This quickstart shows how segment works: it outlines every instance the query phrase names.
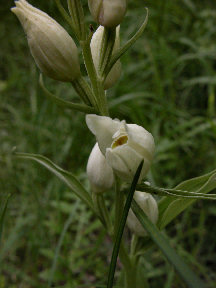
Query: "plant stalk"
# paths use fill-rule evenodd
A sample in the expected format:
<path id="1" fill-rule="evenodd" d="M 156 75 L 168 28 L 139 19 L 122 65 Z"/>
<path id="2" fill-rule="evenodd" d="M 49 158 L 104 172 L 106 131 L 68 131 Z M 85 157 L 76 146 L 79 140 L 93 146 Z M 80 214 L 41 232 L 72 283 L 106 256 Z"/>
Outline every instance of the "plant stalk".
<path id="1" fill-rule="evenodd" d="M 92 86 L 93 91 L 96 99 L 99 112 L 100 115 L 105 116 L 109 116 L 108 107 L 106 96 L 103 86 L 103 79 L 99 77 L 98 76 L 93 61 L 90 46 L 90 39 L 89 39 L 85 41 L 80 41 L 80 42 L 82 49 L 83 56 L 87 72 L 89 76 Z"/>

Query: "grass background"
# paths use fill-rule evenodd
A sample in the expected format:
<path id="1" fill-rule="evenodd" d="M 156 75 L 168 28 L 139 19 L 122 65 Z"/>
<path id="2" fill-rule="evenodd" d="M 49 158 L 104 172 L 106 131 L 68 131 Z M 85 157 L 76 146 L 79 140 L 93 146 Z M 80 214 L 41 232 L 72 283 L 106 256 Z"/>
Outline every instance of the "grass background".
<path id="1" fill-rule="evenodd" d="M 49 287 L 48 282 L 52 279 L 54 283 L 52 287 L 94 287 L 98 284 L 105 284 L 112 246 L 99 223 L 80 201 L 57 179 L 43 168 L 34 163 L 13 159 L 12 154 L 14 147 L 21 152 L 38 153 L 46 156 L 59 165 L 77 175 L 82 182 L 88 185 L 85 172 L 88 156 L 95 141 L 85 124 L 84 115 L 78 113 L 60 109 L 46 99 L 38 84 L 39 73 L 30 54 L 25 36 L 21 27 L 14 15 L 9 10 L 13 5 L 13 0 L 0 5 L 0 37 L 1 41 L 0 56 L 0 177 L 0 206 L 1 212 L 9 194 L 11 195 L 6 212 L 0 246 L 0 287 L 12 288 Z M 134 33 L 145 17 L 145 5 L 149 8 L 150 16 L 147 28 L 143 36 L 122 59 L 123 71 L 121 79 L 115 87 L 109 91 L 109 100 L 111 116 L 126 119 L 128 123 L 136 123 L 143 126 L 154 135 L 157 147 L 154 163 L 148 177 L 152 184 L 163 187 L 173 187 L 181 181 L 206 173 L 216 168 L 215 140 L 216 136 L 215 102 L 216 66 L 216 3 L 211 0 L 200 1 L 196 0 L 161 0 L 149 1 L 137 0 L 130 1 L 127 15 L 121 29 L 121 37 L 123 43 Z M 166 228 L 166 232 L 177 251 L 194 270 L 205 280 L 207 287 L 216 287 L 216 254 L 215 227 L 216 208 L 215 203 L 210 201 L 199 201 L 180 216 Z M 143 270 L 147 277 L 151 287 L 185 287 L 158 250 L 154 247 L 148 251 L 142 261 Z M 71 100 L 77 97 L 71 86 L 46 79 L 46 83 L 50 90 L 59 96 Z M 32 4 L 45 11 L 66 27 L 56 8 L 54 1 L 31 0 Z M 91 18 L 84 0 L 87 18 L 90 24 Z M 130 239 L 129 231 L 125 237 Z M 110 199 L 114 195 L 110 191 Z"/>

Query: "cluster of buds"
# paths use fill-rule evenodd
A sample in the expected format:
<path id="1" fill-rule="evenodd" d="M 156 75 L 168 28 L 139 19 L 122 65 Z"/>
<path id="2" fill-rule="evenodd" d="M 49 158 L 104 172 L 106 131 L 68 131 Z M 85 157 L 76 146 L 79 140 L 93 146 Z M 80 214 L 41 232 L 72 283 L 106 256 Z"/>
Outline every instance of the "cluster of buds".
<path id="1" fill-rule="evenodd" d="M 46 13 L 32 6 L 25 0 L 15 1 L 16 6 L 11 9 L 16 15 L 20 21 L 26 34 L 31 53 L 37 65 L 42 73 L 55 80 L 66 82 L 71 82 L 80 76 L 80 68 L 77 48 L 73 40 L 64 28 Z M 89 7 L 95 21 L 106 27 L 117 27 L 123 19 L 126 12 L 126 0 L 89 0 Z M 98 55 L 100 54 L 103 32 L 103 27 L 100 27 L 96 32 L 92 40 L 91 47 L 95 65 L 96 67 L 98 64 Z M 121 71 L 121 66 L 118 61 L 108 76 L 105 83 L 105 89 L 110 88 L 116 82 L 120 75 Z M 118 30 L 114 48 L 114 52 L 119 46 L 119 28 Z"/>
<path id="2" fill-rule="evenodd" d="M 139 164 L 144 158 L 144 163 L 140 175 L 139 182 L 144 178 L 149 170 L 153 158 L 155 147 L 153 136 L 146 130 L 142 127 L 135 124 L 128 124 L 124 121 L 114 120 L 109 117 L 88 114 L 86 117 L 87 126 L 96 137 L 96 143 L 90 155 L 87 166 L 87 173 L 93 193 L 101 193 L 111 188 L 114 182 L 114 174 L 123 180 L 128 182 L 132 180 Z M 47 14 L 29 4 L 26 0 L 15 1 L 16 6 L 11 9 L 16 15 L 20 21 L 26 34 L 31 53 L 37 65 L 42 73 L 55 80 L 66 82 L 73 82 L 81 78 L 78 50 L 74 41 L 63 27 Z M 119 58 L 105 75 L 101 74 L 101 69 L 103 58 L 101 55 L 106 56 L 104 45 L 107 31 L 113 35 L 108 54 L 110 58 L 120 47 L 120 39 L 119 37 L 120 25 L 126 13 L 127 7 L 127 0 L 88 0 L 89 8 L 94 20 L 100 25 L 91 39 L 90 48 L 92 56 L 94 68 L 98 77 L 103 76 L 102 89 L 106 90 L 112 87 L 120 77 L 121 73 L 121 64 Z M 153 223 L 156 223 L 158 216 L 157 204 L 153 197 L 146 193 L 136 191 L 134 197 L 137 202 Z M 129 228 L 140 236 L 144 236 L 146 233 L 131 210 L 130 210 L 127 222 Z M 77 12 L 72 7 L 81 7 L 81 2 L 76 6 L 75 2 L 69 2 L 69 8 L 71 15 Z M 94 104 L 96 108 L 99 102 L 97 95 L 93 95 L 89 103 Z M 78 25 L 82 35 L 81 39 L 86 36 L 84 25 Z M 79 9 L 74 21 L 79 21 L 79 17 L 84 12 Z M 77 90 L 80 95 L 84 88 L 77 87 Z M 88 38 L 84 39 L 88 44 Z M 80 33 L 75 33 L 77 37 Z M 93 93 L 94 89 L 88 93 Z"/>

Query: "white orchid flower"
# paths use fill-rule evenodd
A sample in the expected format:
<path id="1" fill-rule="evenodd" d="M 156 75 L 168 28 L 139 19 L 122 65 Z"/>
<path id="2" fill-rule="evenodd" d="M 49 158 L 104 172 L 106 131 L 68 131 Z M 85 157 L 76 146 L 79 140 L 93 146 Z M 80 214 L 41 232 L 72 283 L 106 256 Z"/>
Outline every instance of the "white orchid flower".
<path id="1" fill-rule="evenodd" d="M 102 153 L 105 157 L 108 163 L 113 169 L 116 174 L 121 178 L 129 182 L 132 180 L 139 165 L 144 158 L 144 164 L 140 176 L 139 181 L 141 181 L 147 173 L 150 167 L 153 158 L 155 147 L 153 136 L 146 130 L 142 127 L 135 124 L 128 124 L 124 121 L 114 120 L 109 117 L 94 115 L 95 114 L 90 114 L 86 116 L 86 122 L 88 127 L 91 131 L 96 137 L 99 147 Z"/>

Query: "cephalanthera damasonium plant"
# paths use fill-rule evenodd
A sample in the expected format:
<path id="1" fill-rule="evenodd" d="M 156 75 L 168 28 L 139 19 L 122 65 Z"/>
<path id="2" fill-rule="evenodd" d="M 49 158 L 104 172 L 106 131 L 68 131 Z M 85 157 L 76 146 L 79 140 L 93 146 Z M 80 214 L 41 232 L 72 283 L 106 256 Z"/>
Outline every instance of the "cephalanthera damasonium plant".
<path id="1" fill-rule="evenodd" d="M 151 245 L 156 244 L 174 267 L 188 287 L 203 287 L 203 283 L 178 256 L 160 231 L 191 204 L 198 199 L 216 199 L 216 194 L 206 194 L 216 187 L 216 171 L 183 182 L 173 189 L 160 188 L 151 186 L 151 184 L 144 182 L 153 160 L 155 148 L 153 135 L 144 128 L 135 124 L 127 124 L 125 120 L 118 120 L 118 115 L 114 115 L 115 119 L 110 118 L 107 101 L 106 90 L 111 88 L 119 80 L 122 68 L 119 60 L 144 32 L 148 18 L 148 13 L 143 23 L 134 36 L 124 44 L 120 46 L 120 23 L 124 21 L 127 8 L 127 0 L 88 0 L 89 9 L 93 19 L 99 26 L 94 33 L 86 25 L 82 2 L 81 0 L 68 0 L 68 13 L 59 0 L 55 0 L 60 12 L 69 25 L 81 48 L 83 59 L 88 75 L 88 79 L 84 78 L 81 73 L 77 46 L 66 30 L 53 19 L 44 12 L 34 7 L 24 0 L 18 0 L 11 10 L 19 19 L 27 36 L 28 44 L 32 55 L 41 73 L 39 82 L 45 94 L 49 99 L 62 107 L 85 113 L 87 126 L 95 137 L 95 144 L 89 156 L 87 167 L 87 176 L 90 183 L 91 191 L 87 191 L 75 176 L 59 167 L 45 157 L 40 155 L 21 153 L 16 153 L 16 157 L 37 161 L 51 171 L 65 183 L 77 197 L 81 198 L 99 219 L 113 242 L 114 246 L 109 270 L 107 283 L 102 283 L 103 287 L 113 287 L 116 262 L 118 254 L 123 266 L 123 276 L 118 279 L 118 287 L 141 288 L 146 286 L 145 274 L 140 271 L 139 260 Z M 80 98 L 80 103 L 73 103 L 59 98 L 48 91 L 43 82 L 42 74 L 55 80 L 71 83 Z M 130 250 L 122 235 L 126 222 L 131 232 Z M 113 196 L 113 201 L 105 201 L 108 194 Z"/>

